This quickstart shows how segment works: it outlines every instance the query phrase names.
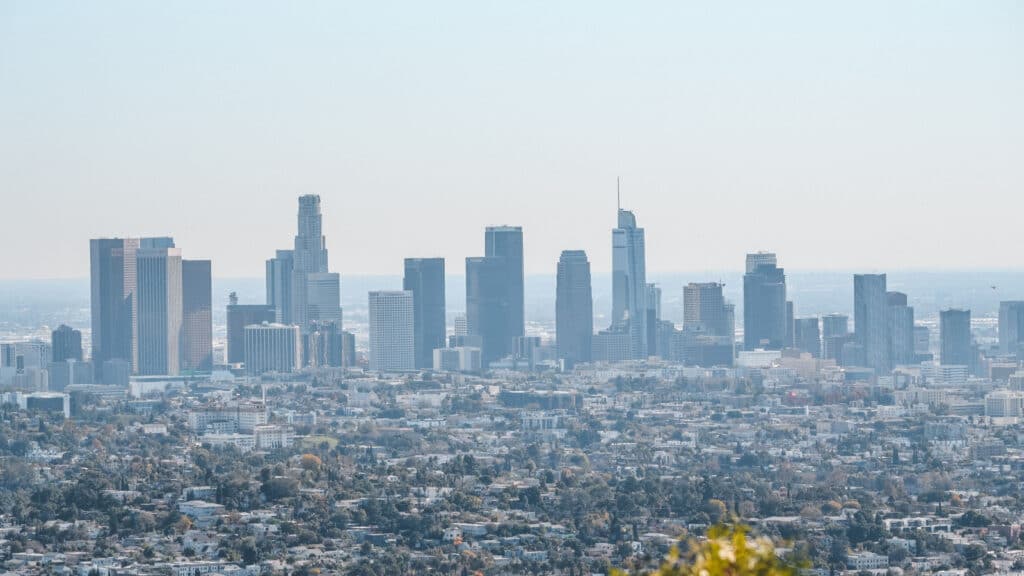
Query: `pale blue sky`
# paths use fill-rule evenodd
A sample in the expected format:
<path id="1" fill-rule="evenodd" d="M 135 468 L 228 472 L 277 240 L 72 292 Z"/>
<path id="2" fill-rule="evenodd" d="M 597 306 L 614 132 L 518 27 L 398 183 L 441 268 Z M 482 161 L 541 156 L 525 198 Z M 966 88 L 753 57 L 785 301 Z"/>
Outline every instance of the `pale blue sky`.
<path id="1" fill-rule="evenodd" d="M 616 175 L 623 178 L 623 200 L 647 230 L 649 269 L 654 271 L 739 269 L 746 251 L 773 249 L 787 268 L 890 270 L 911 267 L 1022 267 L 1024 261 L 1024 2 L 527 2 L 61 2 L 0 0 L 0 278 L 79 277 L 88 274 L 88 237 L 173 234 L 187 257 L 211 257 L 218 276 L 259 276 L 266 258 L 292 242 L 298 193 L 321 193 L 333 268 L 343 274 L 400 273 L 403 256 L 446 256 L 450 271 L 461 274 L 464 256 L 482 254 L 484 225 L 523 224 L 528 273 L 552 273 L 561 249 L 586 249 L 596 270 L 609 269 Z"/>

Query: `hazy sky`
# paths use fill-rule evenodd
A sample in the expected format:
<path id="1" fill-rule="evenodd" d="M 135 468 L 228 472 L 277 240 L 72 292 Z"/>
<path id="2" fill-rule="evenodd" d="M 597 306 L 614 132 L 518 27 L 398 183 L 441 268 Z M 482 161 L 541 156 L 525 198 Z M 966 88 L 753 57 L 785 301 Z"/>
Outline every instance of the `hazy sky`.
<path id="1" fill-rule="evenodd" d="M 188 257 L 211 257 L 217 276 L 260 276 L 265 259 L 293 242 L 297 194 L 321 194 L 332 267 L 343 274 L 400 273 L 403 256 L 446 256 L 450 272 L 462 273 L 464 256 L 482 254 L 485 224 L 523 225 L 528 273 L 552 273 L 561 249 L 586 249 L 596 270 L 610 269 L 610 231 L 615 219 L 615 177 L 622 176 L 624 201 L 647 231 L 648 268 L 653 271 L 740 269 L 746 251 L 776 250 L 784 267 L 797 268 L 1024 267 L 1024 3 L 1018 1 L 694 2 L 420 2 L 60 2 L 3 0 L 0 8 L 0 278 L 82 277 L 87 275 L 89 237 L 171 234 Z"/>

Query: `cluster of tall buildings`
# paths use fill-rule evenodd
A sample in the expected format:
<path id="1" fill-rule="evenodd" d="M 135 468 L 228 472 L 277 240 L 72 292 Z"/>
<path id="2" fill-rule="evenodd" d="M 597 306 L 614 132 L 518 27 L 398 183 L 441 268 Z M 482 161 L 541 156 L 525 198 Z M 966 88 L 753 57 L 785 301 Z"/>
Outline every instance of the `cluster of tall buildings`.
<path id="1" fill-rule="evenodd" d="M 209 372 L 213 366 L 212 339 L 212 288 L 210 260 L 185 260 L 171 237 L 149 238 L 107 238 L 90 240 L 92 367 L 96 383 L 119 383 L 125 380 L 125 374 L 152 375 L 177 375 L 183 372 Z"/>
<path id="2" fill-rule="evenodd" d="M 684 315 L 681 328 L 661 316 L 661 288 L 646 281 L 645 233 L 633 212 L 619 208 L 612 234 L 612 298 L 609 324 L 595 331 L 590 261 L 584 250 L 563 250 L 557 264 L 555 342 L 550 345 L 525 334 L 523 231 L 519 226 L 486 227 L 483 256 L 465 258 L 466 314 L 456 319 L 452 335 L 447 328 L 444 258 L 406 258 L 401 289 L 368 293 L 369 333 L 368 368 L 377 371 L 435 369 L 476 371 L 489 367 L 533 363 L 544 356 L 566 368 L 583 362 L 641 360 L 653 357 L 701 366 L 732 365 L 737 349 L 775 351 L 796 350 L 846 366 L 864 367 L 876 374 L 930 359 L 928 327 L 917 324 L 906 294 L 888 290 L 885 274 L 854 275 L 853 332 L 846 314 L 795 318 L 794 304 L 787 296 L 786 273 L 772 252 L 747 254 L 743 279 L 743 338 L 736 341 L 736 306 L 725 298 L 723 282 L 690 283 L 682 288 Z M 171 237 L 95 239 L 91 241 L 92 339 L 91 365 L 81 357 L 81 335 L 66 326 L 53 332 L 53 362 L 85 365 L 96 382 L 121 382 L 129 375 L 170 375 L 212 369 L 211 267 L 209 260 L 185 260 Z M 244 366 L 248 374 L 291 371 L 306 367 L 355 365 L 355 335 L 343 330 L 339 273 L 330 271 L 319 196 L 307 195 L 298 198 L 297 231 L 290 249 L 278 250 L 266 263 L 266 301 L 262 304 L 241 304 L 233 293 L 227 307 L 227 365 Z M 969 310 L 941 311 L 939 359 L 942 364 L 974 366 L 979 354 L 971 336 Z M 1000 353 L 1019 356 L 1024 346 L 1024 302 L 1002 302 L 999 325 Z M 62 381 L 74 381 L 71 368 L 53 367 Z"/>

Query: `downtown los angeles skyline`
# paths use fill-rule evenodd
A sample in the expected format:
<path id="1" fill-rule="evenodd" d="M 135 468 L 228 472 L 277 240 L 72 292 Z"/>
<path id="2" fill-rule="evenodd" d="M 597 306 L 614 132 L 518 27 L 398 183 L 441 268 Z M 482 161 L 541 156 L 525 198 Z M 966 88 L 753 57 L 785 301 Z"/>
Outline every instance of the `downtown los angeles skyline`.
<path id="1" fill-rule="evenodd" d="M 219 277 L 259 277 L 266 254 L 290 241 L 286 219 L 298 194 L 321 195 L 335 267 L 342 275 L 393 274 L 407 255 L 438 256 L 454 262 L 472 253 L 482 226 L 522 225 L 526 274 L 551 274 L 562 249 L 586 249 L 596 274 L 612 269 L 604 234 L 614 222 L 615 178 L 622 176 L 624 205 L 642 217 L 648 236 L 649 271 L 738 270 L 742 254 L 763 249 L 785 254 L 789 270 L 1019 268 L 1015 221 L 1022 204 L 1024 129 L 1024 46 L 1014 27 L 1024 9 L 1017 3 L 869 3 L 851 7 L 798 3 L 709 7 L 655 2 L 628 12 L 591 3 L 565 3 L 540 11 L 512 6 L 309 6 L 300 11 L 265 4 L 193 4 L 193 12 L 135 5 L 13 2 L 0 6 L 0 83 L 20 88 L 0 91 L 0 180 L 7 214 L 0 241 L 22 248 L 8 254 L 0 278 L 83 278 L 88 274 L 82 247 L 89 237 L 171 235 L 192 254 L 211 259 Z"/>

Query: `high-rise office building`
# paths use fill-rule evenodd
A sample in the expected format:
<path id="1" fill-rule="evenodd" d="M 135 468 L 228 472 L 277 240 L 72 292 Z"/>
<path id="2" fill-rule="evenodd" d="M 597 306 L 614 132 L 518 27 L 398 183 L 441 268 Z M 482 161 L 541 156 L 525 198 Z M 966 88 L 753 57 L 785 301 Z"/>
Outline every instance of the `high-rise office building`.
<path id="1" fill-rule="evenodd" d="M 302 356 L 301 341 L 301 335 L 297 326 L 271 323 L 247 325 L 244 330 L 245 336 L 245 350 L 244 361 L 247 375 L 255 376 L 268 372 L 279 372 L 286 373 L 299 370 Z"/>
<path id="2" fill-rule="evenodd" d="M 266 304 L 275 311 L 276 323 L 291 324 L 293 307 L 292 300 L 292 278 L 294 266 L 293 250 L 277 250 L 276 257 L 266 260 Z"/>
<path id="3" fill-rule="evenodd" d="M 930 345 L 931 331 L 929 327 L 925 325 L 914 325 L 914 346 L 915 356 L 919 358 L 924 355 L 929 355 L 931 352 Z"/>
<path id="4" fill-rule="evenodd" d="M 61 324 L 57 329 L 52 331 L 51 336 L 52 362 L 64 362 L 67 360 L 74 360 L 80 362 L 83 360 L 82 342 L 82 336 L 80 331 L 66 325 Z"/>
<path id="5" fill-rule="evenodd" d="M 411 370 L 415 368 L 414 323 L 414 300 L 412 291 L 377 291 L 369 292 L 369 331 L 370 335 L 369 368 L 375 371 L 396 371 Z"/>
<path id="6" fill-rule="evenodd" d="M 617 214 L 617 227 L 612 230 L 612 323 L 611 332 L 624 331 L 630 335 L 630 359 L 646 359 L 649 353 L 647 323 L 647 292 L 645 250 L 645 232 L 643 228 L 638 227 L 635 216 L 632 212 L 619 208 Z"/>
<path id="7" fill-rule="evenodd" d="M 210 260 L 183 260 L 181 264 L 182 284 L 182 332 L 181 369 L 187 371 L 197 371 L 208 372 L 213 370 L 212 324 L 212 285 L 211 264 Z"/>
<path id="8" fill-rule="evenodd" d="M 556 302 L 556 345 L 558 358 L 564 361 L 566 369 L 579 362 L 589 362 L 591 358 L 593 331 L 593 302 L 590 264 L 584 250 L 565 250 L 561 254 L 557 267 Z"/>
<path id="9" fill-rule="evenodd" d="M 972 342 L 970 324 L 970 310 L 957 309 L 940 310 L 940 365 L 955 365 L 972 366 Z"/>
<path id="10" fill-rule="evenodd" d="M 800 318 L 794 319 L 794 348 L 809 353 L 816 358 L 821 356 L 821 341 L 819 324 L 819 320 L 816 316 L 809 318 Z"/>
<path id="11" fill-rule="evenodd" d="M 178 375 L 181 365 L 182 322 L 183 314 L 182 281 L 182 260 L 180 249 L 156 243 L 147 248 L 147 239 L 143 239 L 142 246 L 136 251 L 138 314 L 138 373 L 142 375 Z"/>
<path id="12" fill-rule="evenodd" d="M 307 300 L 306 304 L 307 314 L 307 324 L 315 324 L 332 323 L 340 328 L 342 324 L 342 309 L 340 303 L 340 275 L 336 273 L 309 273 L 307 277 Z"/>
<path id="13" fill-rule="evenodd" d="M 777 267 L 777 257 L 775 253 L 761 251 L 756 253 L 747 253 L 745 260 L 745 273 L 750 274 L 756 271 L 759 266 L 766 265 L 774 267 Z"/>
<path id="14" fill-rule="evenodd" d="M 506 280 L 508 271 L 503 258 L 471 257 L 466 259 L 466 326 L 467 336 L 479 337 L 481 346 L 482 362 L 485 367 L 498 360 L 513 353 L 515 338 L 519 335 L 511 324 L 508 284 Z"/>
<path id="15" fill-rule="evenodd" d="M 445 263 L 444 258 L 406 258 L 404 264 L 403 289 L 413 294 L 415 368 L 433 368 L 433 349 L 445 348 L 446 326 Z"/>
<path id="16" fill-rule="evenodd" d="M 136 252 L 139 247 L 139 239 L 94 239 L 90 241 L 91 323 L 91 357 L 98 382 L 104 382 L 102 371 L 106 361 L 117 359 L 127 361 L 130 371 L 137 363 L 137 347 Z"/>
<path id="17" fill-rule="evenodd" d="M 294 239 L 291 299 L 292 303 L 292 322 L 300 327 L 303 332 L 309 331 L 309 322 L 313 320 L 309 306 L 310 300 L 310 274 L 328 273 L 328 254 L 325 238 L 322 232 L 322 219 L 319 195 L 305 195 L 299 197 L 299 209 L 297 219 L 297 233 Z"/>
<path id="18" fill-rule="evenodd" d="M 914 364 L 916 356 L 914 350 L 914 308 L 909 306 L 906 294 L 899 292 L 888 292 L 887 297 L 889 326 L 890 354 L 892 365 L 907 365 Z"/>
<path id="19" fill-rule="evenodd" d="M 523 337 L 525 329 L 522 234 L 521 227 L 487 227 L 485 237 L 486 257 L 472 257 L 466 259 L 466 281 L 467 331 L 469 336 L 479 336 L 482 341 L 482 359 L 484 366 L 514 353 L 516 338 Z"/>
<path id="20" fill-rule="evenodd" d="M 239 304 L 237 295 L 233 291 L 229 296 L 229 303 L 226 310 L 226 327 L 227 343 L 226 360 L 229 365 L 245 362 L 245 327 L 251 325 L 257 325 L 265 323 L 276 323 L 276 313 L 272 305 L 245 305 Z"/>
<path id="21" fill-rule="evenodd" d="M 886 289 L 886 274 L 859 274 L 854 276 L 854 322 L 855 340 L 863 349 L 866 366 L 873 369 L 876 375 L 888 374 L 891 368 L 888 309 L 888 299 Z"/>
<path id="22" fill-rule="evenodd" d="M 732 339 L 733 335 L 733 330 L 729 323 L 729 315 L 723 293 L 724 284 L 713 282 L 706 283 L 690 283 L 683 287 L 684 317 L 684 328 L 702 326 L 704 331 L 708 334 L 716 336 L 726 336 Z"/>
<path id="23" fill-rule="evenodd" d="M 507 271 L 506 275 L 508 286 L 508 312 L 510 328 L 510 334 L 513 338 L 525 335 L 525 294 L 523 240 L 522 228 L 518 226 L 494 226 L 485 228 L 485 257 L 503 259 Z"/>
<path id="24" fill-rule="evenodd" d="M 821 318 L 823 358 L 835 360 L 841 365 L 843 365 L 842 351 L 845 344 L 851 341 L 851 337 L 849 333 L 849 320 L 847 315 L 841 314 L 828 314 Z"/>
<path id="25" fill-rule="evenodd" d="M 746 267 L 748 271 L 744 276 L 744 346 L 748 351 L 760 348 L 771 350 L 779 350 L 785 347 L 787 335 L 787 315 L 786 282 L 784 269 L 778 268 L 775 254 L 763 253 L 748 254 L 746 258 Z"/>
<path id="26" fill-rule="evenodd" d="M 1005 355 L 1020 355 L 1024 341 L 1024 301 L 1001 301 L 999 308 L 998 332 L 999 342 L 999 353 Z"/>

